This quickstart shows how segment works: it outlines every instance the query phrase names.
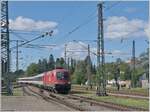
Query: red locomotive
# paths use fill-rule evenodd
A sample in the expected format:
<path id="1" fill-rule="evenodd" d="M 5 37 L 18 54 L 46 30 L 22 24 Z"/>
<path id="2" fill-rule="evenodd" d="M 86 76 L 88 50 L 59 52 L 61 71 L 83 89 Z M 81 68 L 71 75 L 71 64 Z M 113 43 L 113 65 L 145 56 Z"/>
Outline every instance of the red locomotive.
<path id="1" fill-rule="evenodd" d="M 57 68 L 51 71 L 45 72 L 41 74 L 35 75 L 37 76 L 29 77 L 19 78 L 18 81 L 18 83 L 22 83 L 35 85 L 42 88 L 47 89 L 51 91 L 54 91 L 60 93 L 68 93 L 70 91 L 71 87 L 70 79 L 70 75 L 68 71 L 68 70 L 61 68 Z"/>

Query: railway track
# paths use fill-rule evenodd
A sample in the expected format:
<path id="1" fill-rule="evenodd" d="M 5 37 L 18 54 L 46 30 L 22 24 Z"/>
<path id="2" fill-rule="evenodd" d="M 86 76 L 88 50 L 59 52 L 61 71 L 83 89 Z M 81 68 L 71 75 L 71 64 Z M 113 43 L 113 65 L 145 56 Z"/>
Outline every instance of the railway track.
<path id="1" fill-rule="evenodd" d="M 107 110 L 111 111 L 112 110 L 117 110 L 113 108 L 111 108 L 109 106 L 109 108 L 102 105 L 96 104 L 90 102 L 86 102 L 82 100 L 84 99 L 78 98 L 79 99 L 69 96 L 71 95 L 67 95 L 57 94 L 53 93 L 46 90 L 42 90 L 42 93 L 38 92 L 41 90 L 39 88 L 31 86 L 26 87 L 31 91 L 39 95 L 45 99 L 48 99 L 53 100 L 60 103 L 65 105 L 69 107 L 75 109 L 73 110 L 82 111 L 89 111 L 93 110 L 97 111 L 102 110 Z"/>
<path id="2" fill-rule="evenodd" d="M 55 102 L 56 104 L 56 102 L 62 105 L 64 105 L 72 110 L 79 111 L 85 111 L 85 109 L 83 109 L 74 105 L 70 103 L 68 103 L 61 99 L 57 97 L 50 95 L 49 96 L 49 92 L 45 90 L 40 91 L 42 90 L 36 87 L 27 86 L 25 87 L 26 89 L 25 90 L 29 89 L 28 90 L 28 91 L 29 92 L 25 91 L 28 95 L 35 95 L 33 96 L 37 95 L 41 97 L 45 100 L 49 102 Z M 32 93 L 33 94 L 30 93 L 31 91 Z"/>
<path id="3" fill-rule="evenodd" d="M 149 100 L 149 97 L 136 95 L 133 95 L 129 94 L 131 95 L 127 94 L 123 94 L 110 92 L 107 92 L 108 95 L 111 96 L 123 98 L 125 98 L 135 99 L 139 100 L 137 99 Z M 95 94 L 95 92 L 93 91 L 88 92 L 90 91 L 86 92 L 88 91 L 85 92 L 84 90 L 76 90 L 74 89 L 70 92 L 75 93 L 91 93 Z"/>
<path id="4" fill-rule="evenodd" d="M 130 95 L 139 96 L 144 97 L 148 97 L 150 95 L 148 93 L 146 94 L 134 92 L 126 92 L 122 90 L 118 91 L 113 90 L 109 90 L 106 92 L 117 94 Z"/>
<path id="5" fill-rule="evenodd" d="M 108 95 L 113 96 L 122 97 L 129 98 L 138 99 L 142 99 L 149 100 L 149 96 L 145 95 L 141 93 L 137 93 L 133 92 L 126 93 L 123 91 L 122 90 L 118 91 L 107 90 Z M 93 90 L 94 89 L 90 90 L 86 90 L 86 89 L 87 88 L 83 87 L 72 86 L 73 90 L 72 88 L 73 91 L 86 92 L 90 92 L 97 91 L 95 89 Z"/>
<path id="6" fill-rule="evenodd" d="M 138 108 L 134 107 L 121 105 L 103 101 L 99 101 L 88 97 L 76 95 L 71 94 L 67 95 L 57 94 L 52 93 L 46 90 L 42 90 L 42 93 L 39 93 L 40 89 L 36 87 L 30 86 L 30 87 L 28 86 L 29 89 L 34 92 L 37 93 L 41 96 L 45 98 L 45 99 L 49 99 L 54 100 L 60 103 L 72 108 L 76 110 L 85 111 L 98 111 L 99 108 L 101 111 L 100 106 L 102 109 L 102 107 L 106 108 L 104 110 L 110 110 L 127 111 L 149 111 L 147 110 L 142 108 Z M 92 109 L 96 109 L 97 110 L 92 110 Z"/>
<path id="7" fill-rule="evenodd" d="M 109 92 L 108 95 L 118 97 L 130 98 L 134 99 L 138 99 L 149 100 L 149 97 L 136 95 L 130 95 L 126 94 L 114 93 Z"/>
<path id="8" fill-rule="evenodd" d="M 109 96 L 123 97 L 126 98 L 139 99 L 149 100 L 149 97 L 144 95 L 142 95 L 138 93 L 134 93 L 126 94 L 121 91 L 118 92 L 114 91 L 115 92 L 111 91 L 109 91 L 107 92 Z M 85 88 L 80 89 L 82 88 L 76 88 L 76 91 L 82 91 L 80 92 L 84 91 Z M 21 87 L 21 85 L 17 86 L 14 87 L 16 88 Z M 89 90 L 89 92 L 90 92 L 90 91 Z"/>
<path id="9" fill-rule="evenodd" d="M 71 97 L 74 98 L 83 99 L 85 101 L 90 102 L 94 104 L 102 105 L 106 107 L 112 108 L 122 111 L 149 111 L 143 108 L 139 108 L 128 106 L 123 105 L 119 104 L 112 103 L 110 102 L 102 101 L 98 101 L 98 100 L 83 96 L 77 95 L 73 95 L 68 97 L 71 98 Z"/>
<path id="10" fill-rule="evenodd" d="M 115 92 L 116 93 L 117 92 L 121 94 L 121 93 L 124 94 L 124 93 L 128 94 L 132 94 L 136 95 L 145 96 L 150 95 L 147 93 L 149 92 L 145 90 L 145 92 L 144 90 L 142 94 L 142 92 L 135 91 L 128 89 L 121 89 L 118 91 L 117 89 L 113 88 L 107 88 L 107 92 Z M 84 85 L 80 86 L 82 85 L 73 85 L 70 87 L 77 89 L 88 90 L 88 86 Z M 93 86 L 92 89 L 92 91 L 96 91 L 96 86 Z"/>

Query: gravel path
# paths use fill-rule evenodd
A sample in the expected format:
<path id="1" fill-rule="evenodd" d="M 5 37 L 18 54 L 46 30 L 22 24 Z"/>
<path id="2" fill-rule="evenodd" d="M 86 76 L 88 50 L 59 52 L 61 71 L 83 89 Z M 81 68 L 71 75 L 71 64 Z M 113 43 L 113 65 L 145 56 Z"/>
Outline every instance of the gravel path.
<path id="1" fill-rule="evenodd" d="M 20 95 L 22 96 L 1 96 L 1 111 L 68 111 L 72 110 L 71 111 L 73 110 L 69 108 L 63 105 L 53 101 L 51 102 L 46 101 L 39 96 L 32 96 L 24 95 L 26 96 Z"/>

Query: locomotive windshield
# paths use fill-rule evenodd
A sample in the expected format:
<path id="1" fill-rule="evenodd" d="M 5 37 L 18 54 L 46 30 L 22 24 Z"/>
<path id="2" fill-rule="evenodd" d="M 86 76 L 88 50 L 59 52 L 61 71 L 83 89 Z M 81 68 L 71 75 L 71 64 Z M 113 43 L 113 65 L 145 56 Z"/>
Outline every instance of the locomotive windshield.
<path id="1" fill-rule="evenodd" d="M 69 80 L 69 77 L 68 72 L 57 72 L 57 79 L 60 80 Z"/>

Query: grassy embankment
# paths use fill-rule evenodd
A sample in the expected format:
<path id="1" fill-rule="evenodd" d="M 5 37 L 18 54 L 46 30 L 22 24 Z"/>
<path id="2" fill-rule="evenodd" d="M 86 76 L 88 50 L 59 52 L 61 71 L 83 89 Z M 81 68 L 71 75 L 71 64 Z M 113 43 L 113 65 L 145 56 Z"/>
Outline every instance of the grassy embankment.
<path id="1" fill-rule="evenodd" d="M 13 91 L 13 95 L 11 96 L 22 96 L 23 94 L 22 88 L 14 88 Z M 6 91 L 6 90 L 2 92 L 2 96 L 8 96 L 8 95 Z"/>
<path id="2" fill-rule="evenodd" d="M 117 97 L 113 96 L 98 96 L 91 94 L 83 94 L 85 95 L 81 94 L 77 93 L 79 94 L 75 94 L 75 95 L 79 95 L 80 96 L 81 95 L 82 96 L 91 98 L 97 101 L 104 101 L 109 103 L 110 102 L 111 103 L 118 104 L 126 106 L 129 106 L 139 108 L 147 109 L 148 111 L 149 107 L 149 101 L 148 100 L 138 99 L 124 98 Z"/>
<path id="3" fill-rule="evenodd" d="M 139 88 L 133 88 L 129 89 L 125 88 L 121 88 L 120 91 L 117 91 L 116 87 L 111 87 L 107 88 L 107 90 L 108 92 L 117 93 L 132 94 L 137 94 L 145 96 L 149 96 L 149 89 Z M 97 91 L 96 90 L 94 85 L 92 90 L 87 90 L 86 88 L 88 87 L 84 85 L 85 86 L 76 85 L 72 85 L 72 90 L 75 90 L 85 92 L 89 92 L 89 93 Z"/>
<path id="4" fill-rule="evenodd" d="M 89 97 L 96 100 L 101 101 L 109 102 L 122 105 L 134 107 L 147 109 L 148 111 L 149 107 L 149 100 L 139 99 L 126 98 L 113 96 L 96 96 L 95 93 L 96 93 L 95 90 L 86 90 L 86 87 L 85 86 L 81 87 L 78 85 L 73 85 L 72 88 L 71 93 L 77 95 L 81 95 Z M 132 92 L 139 93 L 143 93 L 148 94 L 148 89 L 138 88 L 134 88 L 129 90 L 124 88 L 124 89 L 121 90 L 124 91 L 128 93 L 130 92 L 134 93 Z M 110 88 L 108 89 L 113 89 L 114 91 L 114 88 Z"/>

